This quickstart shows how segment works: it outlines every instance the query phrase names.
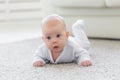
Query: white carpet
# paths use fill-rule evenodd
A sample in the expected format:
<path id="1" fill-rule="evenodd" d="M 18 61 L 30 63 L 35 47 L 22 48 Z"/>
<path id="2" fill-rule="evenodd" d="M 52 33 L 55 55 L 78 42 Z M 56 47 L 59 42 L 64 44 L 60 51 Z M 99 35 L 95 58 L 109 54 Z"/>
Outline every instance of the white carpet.
<path id="1" fill-rule="evenodd" d="M 119 80 L 120 78 L 120 41 L 108 40 L 90 40 L 91 42 L 91 49 L 88 51 L 90 52 L 93 64 L 93 66 L 87 67 L 80 67 L 76 64 L 75 63 L 61 64 L 56 65 L 52 64 L 47 64 L 46 66 L 39 68 L 34 68 L 31 63 L 32 61 L 32 56 L 35 50 L 39 45 L 40 43 L 40 39 L 33 39 L 35 40 L 31 40 L 18 42 L 7 44 L 1 44 L 0 47 L 0 80 Z"/>

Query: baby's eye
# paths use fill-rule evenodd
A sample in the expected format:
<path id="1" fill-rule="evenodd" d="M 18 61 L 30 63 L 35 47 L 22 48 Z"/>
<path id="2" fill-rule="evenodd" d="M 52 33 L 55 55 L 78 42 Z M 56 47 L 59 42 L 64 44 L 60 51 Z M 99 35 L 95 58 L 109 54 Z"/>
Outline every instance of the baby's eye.
<path id="1" fill-rule="evenodd" d="M 58 33 L 56 37 L 58 38 L 62 35 L 59 34 Z"/>
<path id="2" fill-rule="evenodd" d="M 50 40 L 51 38 L 52 37 L 48 36 L 47 39 Z"/>

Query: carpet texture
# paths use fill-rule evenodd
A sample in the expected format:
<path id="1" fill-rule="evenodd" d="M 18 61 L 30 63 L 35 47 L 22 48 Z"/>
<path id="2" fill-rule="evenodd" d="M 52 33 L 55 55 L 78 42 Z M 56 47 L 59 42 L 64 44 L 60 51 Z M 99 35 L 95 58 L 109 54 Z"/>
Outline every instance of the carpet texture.
<path id="1" fill-rule="evenodd" d="M 58 65 L 52 64 L 48 64 L 43 67 L 39 68 L 34 68 L 32 65 L 32 60 L 33 54 L 37 47 L 40 45 L 41 41 L 40 39 L 32 39 L 34 40 L 30 40 L 12 43 L 6 44 L 1 44 L 0 47 L 0 80 L 119 80 L 120 78 L 120 41 L 112 40 L 100 40 L 90 39 L 91 45 L 91 47 L 89 51 L 90 53 L 93 64 L 92 66 L 88 67 L 81 67 L 74 63 L 62 64 L 56 64 Z"/>

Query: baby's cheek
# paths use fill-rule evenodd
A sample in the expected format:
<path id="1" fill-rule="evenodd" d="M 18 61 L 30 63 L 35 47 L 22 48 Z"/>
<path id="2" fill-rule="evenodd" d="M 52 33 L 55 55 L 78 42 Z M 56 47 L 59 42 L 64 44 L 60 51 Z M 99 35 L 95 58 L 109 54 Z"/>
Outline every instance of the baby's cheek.
<path id="1" fill-rule="evenodd" d="M 67 41 L 62 41 L 59 43 L 63 46 L 65 46 L 66 42 Z"/>
<path id="2" fill-rule="evenodd" d="M 51 47 L 50 43 L 46 43 L 48 48 L 50 49 Z"/>
<path id="3" fill-rule="evenodd" d="M 64 44 L 64 41 L 62 39 L 58 42 L 61 44 Z"/>

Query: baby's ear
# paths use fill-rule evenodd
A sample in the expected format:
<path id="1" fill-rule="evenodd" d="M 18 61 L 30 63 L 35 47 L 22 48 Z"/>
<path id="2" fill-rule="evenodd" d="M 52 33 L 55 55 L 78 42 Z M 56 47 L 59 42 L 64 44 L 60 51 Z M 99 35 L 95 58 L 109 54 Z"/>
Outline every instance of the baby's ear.
<path id="1" fill-rule="evenodd" d="M 66 32 L 66 36 L 68 39 L 69 35 L 69 32 Z"/>

